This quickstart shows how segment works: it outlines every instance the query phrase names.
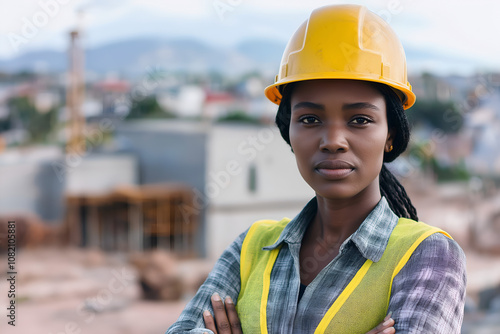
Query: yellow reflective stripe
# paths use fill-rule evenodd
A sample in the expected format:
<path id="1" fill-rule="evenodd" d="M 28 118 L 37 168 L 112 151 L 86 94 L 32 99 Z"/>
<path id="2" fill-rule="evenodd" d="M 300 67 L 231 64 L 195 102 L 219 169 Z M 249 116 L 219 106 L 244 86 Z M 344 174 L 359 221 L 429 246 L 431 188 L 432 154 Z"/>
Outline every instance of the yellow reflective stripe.
<path id="1" fill-rule="evenodd" d="M 267 325 L 267 304 L 270 287 L 270 280 L 271 272 L 273 268 L 274 264 L 279 252 L 280 248 L 272 250 L 267 264 L 263 276 L 263 292 L 261 300 L 260 317 L 261 334 L 268 334 Z"/>
<path id="2" fill-rule="evenodd" d="M 374 261 L 367 260 L 356 274 L 354 277 L 330 308 L 325 315 L 314 332 L 315 334 L 324 333 L 333 318 L 343 305 L 348 298 L 360 283 L 370 267 Z"/>
<path id="3" fill-rule="evenodd" d="M 240 272 L 242 285 L 246 285 L 246 283 L 250 274 L 251 266 L 252 265 L 248 265 L 247 260 L 247 256 L 250 252 L 249 253 L 247 249 L 249 245 L 248 239 L 249 240 L 251 240 L 257 229 L 258 225 L 259 224 L 253 224 L 247 233 L 247 234 L 242 245 L 242 248 L 240 252 L 240 264 L 244 264 L 240 266 Z"/>
<path id="4" fill-rule="evenodd" d="M 406 264 L 411 256 L 415 250 L 420 244 L 421 242 L 431 235 L 435 233 L 441 233 L 453 240 L 453 238 L 446 232 L 438 228 L 432 228 L 432 229 L 422 234 L 412 245 L 406 252 L 401 259 L 395 269 L 391 278 L 388 295 L 387 302 L 387 308 L 388 308 L 392 291 L 392 284 L 395 277 Z"/>
<path id="5" fill-rule="evenodd" d="M 394 278 L 404 266 L 407 262 L 414 251 L 419 245 L 422 241 L 431 235 L 438 232 L 442 233 L 451 239 L 453 238 L 447 233 L 438 228 L 434 228 L 422 234 L 412 245 L 407 251 L 402 258 L 396 267 L 393 274 L 392 279 L 394 279 Z"/>

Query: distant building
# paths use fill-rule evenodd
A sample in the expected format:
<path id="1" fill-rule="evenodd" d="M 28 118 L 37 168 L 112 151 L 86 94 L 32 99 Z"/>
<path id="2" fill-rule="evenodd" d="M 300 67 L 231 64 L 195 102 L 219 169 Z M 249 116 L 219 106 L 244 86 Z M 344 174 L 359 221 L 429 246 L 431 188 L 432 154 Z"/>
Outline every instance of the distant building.
<path id="1" fill-rule="evenodd" d="M 500 92 L 497 91 L 485 97 L 478 106 L 468 115 L 466 124 L 472 135 L 473 144 L 473 148 L 471 153 L 467 160 L 468 167 L 475 173 L 484 176 L 500 179 L 500 146 L 497 144 L 500 143 Z"/>
<path id="2" fill-rule="evenodd" d="M 130 92 L 131 86 L 129 82 L 124 80 L 110 78 L 95 83 L 92 87 L 92 92 L 95 99 L 101 102 L 102 107 L 101 114 L 106 115 L 120 113 L 116 110 L 118 105 L 117 101 L 121 101 L 121 100 L 126 98 L 128 93 Z"/>
<path id="3" fill-rule="evenodd" d="M 293 218 L 314 194 L 299 174 L 295 160 L 289 146 L 284 142 L 276 128 L 262 125 L 220 124 L 174 121 L 141 121 L 124 123 L 117 130 L 116 141 L 123 151 L 136 154 L 140 172 L 139 183 L 150 183 L 176 181 L 190 185 L 195 193 L 195 199 L 189 209 L 201 215 L 200 250 L 206 249 L 207 255 L 213 259 L 217 258 L 232 241 L 255 221 L 261 219 L 280 219 L 286 216 Z"/>
<path id="4" fill-rule="evenodd" d="M 185 85 L 167 89 L 169 90 L 161 90 L 156 93 L 158 103 L 163 109 L 173 113 L 182 118 L 197 118 L 201 116 L 200 110 L 202 110 L 203 104 L 206 98 L 206 94 L 203 88 L 196 85 Z"/>
<path id="5" fill-rule="evenodd" d="M 202 109 L 202 117 L 208 119 L 214 119 L 232 112 L 240 110 L 241 112 L 242 105 L 234 95 L 230 93 L 226 92 L 216 92 L 208 91 L 205 98 Z"/>
<path id="6" fill-rule="evenodd" d="M 100 194 L 119 186 L 136 184 L 137 171 L 135 157 L 121 154 L 110 154 L 75 156 L 65 156 L 58 147 L 43 147 L 20 150 L 9 150 L 0 154 L 0 189 L 4 190 L 0 194 L 0 214 L 27 213 L 35 215 L 46 221 L 61 222 L 65 217 L 64 198 L 66 194 Z"/>
<path id="7" fill-rule="evenodd" d="M 58 106 L 61 104 L 61 97 L 59 92 L 50 90 L 46 90 L 37 93 L 34 97 L 34 104 L 36 109 L 41 113 L 45 113 Z"/>

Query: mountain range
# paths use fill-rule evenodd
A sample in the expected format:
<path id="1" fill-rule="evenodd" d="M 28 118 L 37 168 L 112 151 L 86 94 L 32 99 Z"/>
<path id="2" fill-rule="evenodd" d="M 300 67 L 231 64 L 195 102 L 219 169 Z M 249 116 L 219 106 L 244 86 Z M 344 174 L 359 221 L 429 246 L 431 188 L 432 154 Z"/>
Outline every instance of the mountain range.
<path id="1" fill-rule="evenodd" d="M 85 62 L 86 70 L 100 74 L 105 74 L 110 72 L 133 76 L 142 74 L 150 67 L 159 67 L 167 70 L 184 71 L 196 73 L 214 71 L 230 75 L 237 74 L 258 70 L 264 73 L 276 73 L 286 43 L 263 40 L 249 40 L 241 43 L 231 48 L 223 48 L 209 45 L 194 39 L 184 39 L 166 40 L 147 38 L 139 38 L 115 42 L 85 50 Z M 0 71 L 11 73 L 23 71 L 61 72 L 66 70 L 68 65 L 68 55 L 65 51 L 43 50 L 27 52 L 12 59 L 0 60 Z"/>
<path id="2" fill-rule="evenodd" d="M 113 42 L 93 48 L 88 48 L 85 52 L 86 71 L 102 75 L 109 73 L 118 73 L 123 76 L 134 76 L 143 75 L 148 68 L 155 67 L 170 71 L 185 71 L 191 73 L 201 73 L 216 72 L 231 76 L 255 71 L 273 77 L 277 72 L 284 48 L 285 42 L 257 39 L 244 41 L 233 47 L 223 47 L 211 45 L 196 39 L 173 39 L 137 38 Z M 68 66 L 67 53 L 63 51 L 45 50 L 38 50 L 25 53 L 14 58 L 0 60 L 0 71 L 9 73 L 25 71 L 64 72 Z M 456 54 L 450 54 L 446 55 L 427 49 L 406 48 L 408 67 L 414 71 L 425 70 L 430 63 L 434 69 L 442 69 L 451 66 L 458 68 L 471 66 L 478 61 Z"/>

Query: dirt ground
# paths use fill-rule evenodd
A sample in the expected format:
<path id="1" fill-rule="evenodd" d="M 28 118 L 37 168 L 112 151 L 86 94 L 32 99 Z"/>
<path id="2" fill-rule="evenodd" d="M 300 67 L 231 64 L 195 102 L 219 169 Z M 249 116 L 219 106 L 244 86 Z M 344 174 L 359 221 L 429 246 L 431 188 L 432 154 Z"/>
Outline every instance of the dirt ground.
<path id="1" fill-rule="evenodd" d="M 97 313 L 93 317 L 89 312 L 84 316 L 79 312 L 82 302 L 81 298 L 70 298 L 66 299 L 42 303 L 28 301 L 19 303 L 18 316 L 15 327 L 7 326 L 4 320 L 0 327 L 2 333 L 13 333 L 74 334 L 78 333 L 109 334 L 136 334 L 140 333 L 149 334 L 165 333 L 166 329 L 175 321 L 186 303 L 182 302 L 160 302 L 132 301 L 115 310 L 108 310 L 101 313 Z"/>
<path id="2" fill-rule="evenodd" d="M 81 334 L 87 333 L 98 334 L 134 334 L 138 333 L 149 334 L 163 333 L 176 320 L 186 303 L 186 298 L 176 302 L 148 301 L 142 299 L 135 269 L 129 265 L 126 256 L 118 254 L 110 255 L 96 251 L 86 251 L 71 249 L 41 249 L 37 250 L 26 250 L 17 255 L 18 274 L 16 278 L 16 312 L 15 327 L 7 324 L 10 319 L 6 317 L 9 300 L 7 293 L 10 287 L 5 275 L 0 276 L 0 307 L 3 311 L 0 324 L 0 333 Z M 8 262 L 5 257 L 0 257 L 1 264 Z"/>
<path id="3" fill-rule="evenodd" d="M 86 251 L 71 249 L 24 250 L 17 256 L 19 271 L 16 280 L 16 327 L 7 324 L 8 319 L 3 315 L 0 324 L 0 333 L 73 334 L 162 334 L 176 320 L 190 297 L 187 293 L 182 300 L 171 302 L 142 300 L 136 273 L 123 254 L 107 254 L 95 251 Z M 470 297 L 473 304 L 476 292 L 484 286 L 488 286 L 495 282 L 500 282 L 500 257 L 485 257 L 472 253 L 468 253 L 468 262 Z M 468 313 L 465 320 L 463 333 L 500 333 L 500 318 L 498 314 Z M 0 308 L 5 315 L 8 304 L 7 291 L 9 287 L 4 274 L 0 283 Z M 192 272 L 198 270 L 205 272 L 210 263 L 205 263 L 204 268 L 197 261 L 182 264 L 185 272 Z M 3 256 L 0 260 L 5 263 L 7 259 Z"/>

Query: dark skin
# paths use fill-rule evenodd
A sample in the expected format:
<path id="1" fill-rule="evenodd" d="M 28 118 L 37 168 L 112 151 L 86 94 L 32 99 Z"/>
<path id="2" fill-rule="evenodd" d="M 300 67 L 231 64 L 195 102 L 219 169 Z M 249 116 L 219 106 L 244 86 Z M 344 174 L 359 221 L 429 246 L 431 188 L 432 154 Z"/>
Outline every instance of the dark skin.
<path id="1" fill-rule="evenodd" d="M 294 152 L 299 170 L 305 181 L 315 190 L 318 203 L 318 211 L 304 235 L 300 254 L 301 282 L 306 285 L 310 284 L 320 271 L 338 255 L 340 245 L 358 229 L 360 225 L 381 199 L 378 175 L 382 166 L 384 151 L 388 151 L 392 143 L 392 135 L 388 128 L 387 121 L 385 99 L 377 90 L 365 82 L 350 80 L 316 80 L 298 83 L 295 88 L 291 101 L 290 141 Z M 329 162 L 334 165 L 321 165 L 321 162 Z"/>
<path id="2" fill-rule="evenodd" d="M 295 88 L 291 100 L 290 142 L 296 158 L 298 168 L 303 178 L 315 191 L 318 204 L 317 213 L 309 225 L 303 238 L 299 258 L 301 283 L 309 285 L 322 269 L 338 255 L 341 244 L 358 229 L 360 225 L 381 199 L 378 176 L 382 166 L 384 152 L 389 152 L 393 139 L 393 132 L 388 129 L 385 100 L 382 94 L 366 82 L 353 80 L 311 80 L 298 83 Z M 225 303 L 215 295 L 211 299 L 214 310 L 215 320 L 209 312 L 204 314 L 205 326 L 215 333 L 242 333 L 234 303 L 227 298 Z M 394 321 L 389 315 L 376 327 L 366 334 L 387 333 L 395 333 Z"/>

